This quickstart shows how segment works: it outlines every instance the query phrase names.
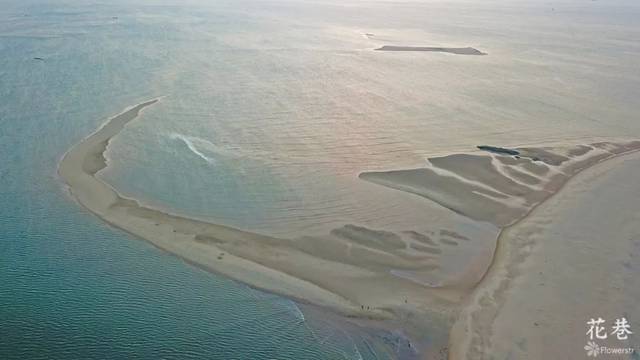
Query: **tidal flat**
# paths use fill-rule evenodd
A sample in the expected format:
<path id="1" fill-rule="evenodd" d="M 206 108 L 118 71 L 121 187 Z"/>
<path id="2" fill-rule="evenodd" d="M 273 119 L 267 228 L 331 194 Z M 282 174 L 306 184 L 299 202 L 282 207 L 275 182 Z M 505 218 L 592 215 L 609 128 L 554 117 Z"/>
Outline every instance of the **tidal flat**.
<path id="1" fill-rule="evenodd" d="M 125 197 L 97 176 L 109 164 L 104 155 L 111 140 L 145 109 L 157 103 L 158 98 L 135 105 L 111 118 L 96 131 L 68 151 L 60 162 L 59 173 L 78 202 L 108 223 L 150 242 L 159 248 L 178 256 L 190 263 L 261 289 L 329 310 L 375 327 L 402 330 L 414 350 L 407 357 L 427 356 L 443 349 L 449 324 L 440 328 L 440 345 L 421 343 L 419 334 L 435 322 L 451 323 L 461 304 L 476 287 L 496 260 L 496 241 L 502 230 L 523 219 L 532 209 L 557 192 L 576 174 L 602 161 L 640 149 L 640 141 L 622 142 L 602 142 L 566 147 L 525 147 L 502 152 L 489 147 L 486 154 L 456 154 L 428 159 L 429 166 L 423 169 L 362 173 L 361 179 L 425 197 L 478 224 L 480 231 L 460 233 L 453 229 L 442 229 L 427 234 L 408 229 L 400 233 L 350 224 L 334 229 L 325 237 L 277 238 L 183 216 L 140 204 L 138 200 Z M 439 248 L 455 248 L 456 256 L 443 256 Z M 494 241 L 473 246 L 475 241 L 487 236 Z M 491 224 L 484 228 L 480 224 Z"/>

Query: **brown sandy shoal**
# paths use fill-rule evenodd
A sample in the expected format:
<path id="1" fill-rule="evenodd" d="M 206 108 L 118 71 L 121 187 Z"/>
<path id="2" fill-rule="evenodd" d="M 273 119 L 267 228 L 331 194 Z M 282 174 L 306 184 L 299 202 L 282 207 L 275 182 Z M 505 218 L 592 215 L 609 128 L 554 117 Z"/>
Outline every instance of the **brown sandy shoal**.
<path id="1" fill-rule="evenodd" d="M 572 159 L 559 172 L 556 165 L 546 164 L 553 170 L 541 177 L 538 172 L 528 170 L 527 166 L 539 167 L 538 162 L 519 158 L 513 166 L 496 161 L 476 163 L 470 158 L 459 164 L 442 162 L 426 171 L 420 169 L 361 176 L 362 178 L 427 197 L 471 219 L 478 220 L 477 226 L 461 228 L 439 228 L 423 233 L 410 229 L 395 231 L 368 228 L 359 224 L 346 224 L 323 236 L 302 236 L 298 238 L 277 238 L 183 216 L 142 204 L 136 199 L 124 197 L 100 178 L 100 171 L 108 166 L 104 154 L 110 140 L 143 111 L 157 103 L 157 99 L 139 104 L 110 119 L 102 127 L 69 150 L 59 164 L 59 174 L 69 187 L 69 191 L 80 204 L 109 224 L 148 241 L 159 248 L 180 257 L 190 263 L 258 288 L 332 310 L 342 315 L 378 322 L 391 329 L 401 328 L 415 341 L 417 350 L 422 350 L 424 334 L 428 332 L 431 339 L 424 355 L 436 354 L 446 348 L 446 335 L 460 303 L 480 281 L 492 262 L 498 228 L 527 213 L 530 205 L 542 200 L 541 191 L 546 195 L 558 189 L 562 179 L 591 164 L 590 157 L 577 151 L 564 155 Z M 466 167 L 479 168 L 498 163 L 513 167 L 524 174 L 540 179 L 541 188 L 532 194 L 526 193 L 528 188 L 501 168 L 483 170 L 480 177 L 463 182 Z M 585 154 L 596 153 L 603 157 L 632 150 L 603 142 Z M 530 156 L 551 157 L 548 149 L 538 153 L 535 149 L 527 149 Z M 457 175 L 457 183 L 442 174 L 443 170 Z M 492 184 L 505 184 L 508 188 L 492 188 Z M 463 199 L 459 194 L 474 194 L 473 198 Z M 493 212 L 500 217 L 487 216 L 482 213 Z M 440 325 L 434 328 L 435 318 Z"/>
<path id="2" fill-rule="evenodd" d="M 429 328 L 436 317 L 444 317 L 476 280 L 490 259 L 487 255 L 450 277 L 440 265 L 441 259 L 447 252 L 440 249 L 438 228 L 430 235 L 413 232 L 392 232 L 381 229 L 372 229 L 356 224 L 345 224 L 323 237 L 277 238 L 182 216 L 142 204 L 138 200 L 124 196 L 100 178 L 100 173 L 109 164 L 103 155 L 110 142 L 126 125 L 159 100 L 151 100 L 137 105 L 110 119 L 95 132 L 71 148 L 64 156 L 59 165 L 59 173 L 76 201 L 109 224 L 148 241 L 157 247 L 175 255 L 194 265 L 226 276 L 254 287 L 286 296 L 301 302 L 317 305 L 347 316 L 378 321 L 393 329 L 400 328 L 413 338 L 416 350 L 420 350 L 420 339 L 427 330 L 432 338 L 440 338 L 438 344 L 430 342 L 430 350 L 446 346 L 446 327 Z M 434 245 L 429 248 L 411 247 L 416 236 L 422 240 L 432 236 Z M 448 286 L 424 286 L 423 282 L 411 280 L 417 274 L 428 279 L 433 285 L 448 282 Z M 393 270 L 411 272 L 409 277 L 394 276 Z M 496 235 L 489 232 L 482 235 L 488 239 Z"/>

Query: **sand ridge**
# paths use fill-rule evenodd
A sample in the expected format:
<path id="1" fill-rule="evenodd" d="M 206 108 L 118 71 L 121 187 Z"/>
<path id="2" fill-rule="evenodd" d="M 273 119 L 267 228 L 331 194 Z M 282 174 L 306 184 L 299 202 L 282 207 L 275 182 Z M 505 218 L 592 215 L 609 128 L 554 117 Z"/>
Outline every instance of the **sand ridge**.
<path id="1" fill-rule="evenodd" d="M 218 273 L 260 289 L 283 295 L 302 302 L 330 309 L 347 317 L 367 321 L 368 326 L 380 326 L 405 333 L 412 338 L 411 353 L 418 354 L 423 347 L 420 343 L 422 334 L 429 333 L 429 348 L 439 350 L 446 345 L 446 326 L 435 325 L 443 322 L 451 308 L 477 279 L 459 281 L 461 274 L 446 275 L 439 264 L 445 248 L 452 248 L 468 234 L 457 234 L 454 229 L 423 234 L 410 229 L 395 233 L 380 229 L 371 229 L 355 224 L 347 224 L 332 231 L 324 237 L 276 238 L 182 216 L 147 206 L 134 199 L 123 196 L 100 178 L 100 172 L 109 165 L 103 154 L 111 141 L 127 124 L 160 100 L 155 99 L 134 106 L 111 118 L 95 132 L 71 148 L 63 157 L 59 164 L 58 172 L 75 200 L 107 223 L 145 240 L 163 250 L 175 255 L 196 266 Z M 465 271 L 477 278 L 489 256 L 485 256 L 480 265 L 471 264 Z"/>
<path id="2" fill-rule="evenodd" d="M 400 46 L 386 45 L 379 48 L 374 49 L 377 51 L 401 51 L 426 52 L 440 52 L 453 54 L 458 55 L 487 55 L 487 54 L 476 49 L 471 47 L 458 48 L 436 47 L 414 46 Z"/>
<path id="3" fill-rule="evenodd" d="M 599 162 L 640 148 L 640 141 L 615 143 L 603 142 L 565 147 L 531 148 L 533 147 L 509 149 L 479 146 L 487 154 L 468 153 L 429 158 L 425 167 L 417 169 L 361 173 L 360 178 L 378 184 L 405 191 L 430 199 L 455 212 L 476 220 L 488 222 L 502 228 L 509 226 L 525 216 L 531 209 L 559 190 L 562 185 L 575 174 Z"/>
<path id="4" fill-rule="evenodd" d="M 144 110 L 160 101 L 155 99 L 134 106 L 107 121 L 102 127 L 69 150 L 60 162 L 58 171 L 74 198 L 83 206 L 107 222 L 195 265 L 224 275 L 257 288 L 287 296 L 299 301 L 331 309 L 345 316 L 382 321 L 392 328 L 400 328 L 416 341 L 416 354 L 426 347 L 425 355 L 441 353 L 446 346 L 447 329 L 459 305 L 482 278 L 492 262 L 498 229 L 520 217 L 555 190 L 574 173 L 600 160 L 640 147 L 640 142 L 627 144 L 599 143 L 580 148 L 558 149 L 522 148 L 517 156 L 458 154 L 431 159 L 429 168 L 391 172 L 362 174 L 361 178 L 426 197 L 478 222 L 477 229 L 434 229 L 427 233 L 407 229 L 400 231 L 368 228 L 359 224 L 346 224 L 321 237 L 304 236 L 292 239 L 276 238 L 182 216 L 147 206 L 134 199 L 124 197 L 99 177 L 100 171 L 108 166 L 104 154 L 110 140 Z M 426 332 L 431 334 L 428 346 L 420 343 Z M 448 254 L 463 254 L 455 263 Z M 486 245 L 478 246 L 482 237 Z M 475 193 L 471 201 L 465 197 Z"/>

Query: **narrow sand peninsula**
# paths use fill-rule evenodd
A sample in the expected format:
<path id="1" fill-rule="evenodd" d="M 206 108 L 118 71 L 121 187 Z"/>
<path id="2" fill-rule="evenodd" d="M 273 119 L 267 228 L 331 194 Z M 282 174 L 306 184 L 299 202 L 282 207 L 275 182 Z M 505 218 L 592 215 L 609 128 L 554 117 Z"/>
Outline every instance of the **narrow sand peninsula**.
<path id="1" fill-rule="evenodd" d="M 124 197 L 100 178 L 99 173 L 108 165 L 104 155 L 110 140 L 143 111 L 159 101 L 153 100 L 137 105 L 110 119 L 102 127 L 69 150 L 59 164 L 59 174 L 66 183 L 72 196 L 82 205 L 108 223 L 146 240 L 192 264 L 224 275 L 260 289 L 284 295 L 302 302 L 332 309 L 369 327 L 397 331 L 411 338 L 411 345 L 400 351 L 404 358 L 415 358 L 418 354 L 441 351 L 447 344 L 449 319 L 447 313 L 480 278 L 490 261 L 491 250 L 450 276 L 440 266 L 441 248 L 469 241 L 468 237 L 451 229 L 440 229 L 428 234 L 419 233 L 411 229 L 398 233 L 351 224 L 336 228 L 324 237 L 304 237 L 293 239 L 275 238 L 173 214 L 143 205 L 137 200 Z M 447 284 L 446 286 L 424 284 Z"/>
<path id="2" fill-rule="evenodd" d="M 576 296 L 589 300 L 582 286 L 588 287 L 588 281 L 575 281 L 573 291 L 561 292 L 557 288 L 569 289 L 573 278 L 585 280 L 580 273 L 586 266 L 593 266 L 584 259 L 594 260 L 600 258 L 601 252 L 591 249 L 588 240 L 582 244 L 589 256 L 584 258 L 576 248 L 571 258 L 571 245 L 563 244 L 564 253 L 557 248 L 551 248 L 540 258 L 535 260 L 540 274 L 546 274 L 547 262 L 554 256 L 557 266 L 555 284 L 549 287 L 541 302 L 531 301 L 541 293 L 533 283 L 538 278 L 526 277 L 529 281 L 516 290 L 505 294 L 505 287 L 512 286 L 512 280 L 521 270 L 514 270 L 526 255 L 533 240 L 528 226 L 521 231 L 518 224 L 526 222 L 531 211 L 558 192 L 573 176 L 601 162 L 639 151 L 640 141 L 626 142 L 598 142 L 587 145 L 555 147 L 510 149 L 492 146 L 477 146 L 488 154 L 456 154 L 428 159 L 427 167 L 419 169 L 361 173 L 360 178 L 382 185 L 425 197 L 469 218 L 494 224 L 501 230 L 495 254 L 486 274 L 472 293 L 457 309 L 464 309 L 455 323 L 449 345 L 451 359 L 510 358 L 520 358 L 529 352 L 532 359 L 545 358 L 565 358 L 566 352 L 560 348 L 561 342 L 556 343 L 555 352 L 548 353 L 562 356 L 538 356 L 526 346 L 526 337 L 533 332 L 515 332 L 514 327 L 520 325 L 540 331 L 540 318 L 558 317 L 555 321 L 549 321 L 547 339 L 563 332 L 564 320 L 573 321 L 573 329 L 582 328 L 585 323 L 575 324 L 576 318 L 567 319 L 553 307 L 561 303 L 566 308 L 571 306 Z M 596 226 L 615 214 L 615 203 L 595 216 L 585 217 L 584 223 Z M 604 226 L 594 233 L 606 240 L 614 236 L 631 236 L 629 232 L 618 232 L 617 226 Z M 567 228 L 566 223 L 557 219 L 576 219 L 572 209 L 548 216 L 546 220 L 550 224 L 554 219 Z M 538 236 L 551 238 L 546 241 L 564 242 L 552 227 Z M 615 294 L 620 288 L 620 281 L 612 284 L 604 284 L 599 289 L 601 295 L 610 290 Z M 513 296 L 510 309 L 495 320 L 508 296 Z M 601 297 L 587 303 L 582 309 L 596 310 L 601 301 Z M 531 337 L 532 345 L 544 350 L 547 344 L 540 338 Z M 621 264 L 616 261 L 629 253 L 616 250 L 616 257 L 610 270 Z M 637 297 L 625 295 L 624 300 L 628 308 Z M 523 314 L 521 305 L 527 302 L 531 305 Z M 620 177 L 615 180 L 623 184 L 628 182 L 628 178 Z M 599 274 L 597 267 L 593 267 L 587 274 Z M 581 223 L 569 223 L 568 230 L 574 225 L 580 229 Z M 582 208 L 576 213 L 589 212 L 591 208 Z M 573 348 L 579 342 L 573 337 Z M 561 274 L 574 273 L 566 278 Z M 607 247 L 607 240 L 599 242 Z M 513 346 L 521 346 L 517 352 Z M 570 258 L 575 261 L 564 263 Z"/>
<path id="3" fill-rule="evenodd" d="M 243 282 L 252 286 L 336 311 L 368 326 L 400 331 L 411 338 L 411 346 L 397 352 L 406 357 L 443 357 L 447 353 L 448 332 L 461 303 L 483 278 L 492 263 L 499 229 L 516 223 L 537 205 L 557 191 L 572 175 L 600 161 L 640 148 L 640 142 L 624 143 L 597 143 L 570 147 L 503 149 L 484 146 L 485 154 L 457 154 L 429 159 L 429 166 L 423 169 L 360 174 L 363 179 L 428 198 L 463 216 L 464 224 L 450 228 L 435 228 L 431 231 L 373 229 L 357 224 L 345 224 L 322 237 L 276 238 L 173 214 L 147 206 L 134 199 L 124 197 L 100 178 L 100 172 L 108 165 L 104 155 L 110 140 L 145 109 L 157 103 L 157 99 L 139 104 L 110 119 L 102 127 L 69 150 L 59 164 L 59 173 L 79 203 L 108 223 L 139 237 L 193 264 Z"/>
<path id="4" fill-rule="evenodd" d="M 496 255 L 496 261 L 484 280 L 470 298 L 466 308 L 455 325 L 450 339 L 452 359 L 581 359 L 588 357 L 583 347 L 589 342 L 587 322 L 592 318 L 604 318 L 608 333 L 616 320 L 625 316 L 634 331 L 640 322 L 640 308 L 637 303 L 640 296 L 640 207 L 640 154 L 636 152 L 592 167 L 570 181 L 565 189 L 533 211 L 530 216 L 502 233 Z M 630 334 L 629 340 L 619 340 L 612 334 L 605 340 L 594 339 L 598 345 L 614 348 L 635 348 L 636 354 L 640 349 L 640 342 Z M 616 358 L 635 358 L 628 354 L 612 356 Z"/>
<path id="5" fill-rule="evenodd" d="M 476 49 L 471 47 L 459 48 L 433 47 L 407 46 L 398 46 L 386 45 L 374 50 L 379 51 L 406 51 L 429 52 L 441 52 L 454 54 L 459 55 L 487 55 L 487 54 Z"/>
<path id="6" fill-rule="evenodd" d="M 357 310 L 356 305 L 339 296 L 311 283 L 230 254 L 224 250 L 224 244 L 236 242 L 241 246 L 247 246 L 249 242 L 263 247 L 252 251 L 263 252 L 265 257 L 285 255 L 277 252 L 278 240 L 249 233 L 227 227 L 202 222 L 173 215 L 140 205 L 136 200 L 123 197 L 113 188 L 95 176 L 108 165 L 103 155 L 111 138 L 119 133 L 127 123 L 137 117 L 142 110 L 158 101 L 157 99 L 137 105 L 114 117 L 94 133 L 68 151 L 60 163 L 59 173 L 68 185 L 71 193 L 83 206 L 113 225 L 150 241 L 161 248 L 181 256 L 186 260 L 215 270 L 253 285 L 272 290 L 294 297 L 301 297 L 316 303 L 348 311 Z"/>

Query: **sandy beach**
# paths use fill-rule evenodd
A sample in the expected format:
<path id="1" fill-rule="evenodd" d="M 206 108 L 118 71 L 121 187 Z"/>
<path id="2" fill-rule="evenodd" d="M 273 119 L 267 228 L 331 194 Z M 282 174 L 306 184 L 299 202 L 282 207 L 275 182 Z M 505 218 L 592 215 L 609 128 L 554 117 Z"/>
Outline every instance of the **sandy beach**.
<path id="1" fill-rule="evenodd" d="M 382 231 L 375 231 L 355 226 L 347 226 L 337 229 L 327 239 L 279 239 L 180 216 L 142 205 L 136 200 L 123 197 L 112 187 L 96 175 L 109 164 L 103 154 L 112 138 L 130 121 L 134 119 L 145 109 L 159 100 L 155 99 L 139 104 L 108 120 L 101 128 L 68 151 L 59 164 L 59 174 L 66 183 L 72 196 L 83 206 L 109 224 L 150 242 L 157 247 L 181 258 L 190 264 L 218 273 L 260 289 L 283 295 L 304 303 L 331 310 L 348 317 L 355 317 L 373 327 L 383 327 L 407 332 L 409 336 L 426 331 L 433 333 L 429 341 L 446 347 L 446 326 L 434 325 L 444 322 L 439 315 L 460 299 L 460 289 L 434 289 L 394 275 L 386 270 L 391 265 L 400 269 L 431 269 L 434 263 L 429 255 L 411 256 L 396 254 L 398 238 Z M 348 254 L 339 253 L 346 248 L 344 242 L 361 244 L 362 249 L 349 249 Z M 435 312 L 428 323 L 424 321 L 425 314 Z M 411 352 L 419 351 L 420 345 L 417 339 Z M 325 246 L 315 243 L 319 240 L 325 241 Z"/>
<path id="2" fill-rule="evenodd" d="M 588 320 L 602 317 L 610 334 L 616 319 L 627 317 L 635 334 L 626 342 L 593 340 L 602 347 L 635 346 L 636 354 L 627 360 L 640 360 L 638 298 L 637 191 L 640 137 L 639 105 L 640 1 L 438 1 L 321 0 L 95 2 L 5 1 L 0 11 L 0 93 L 1 213 L 0 272 L 0 360 L 46 359 L 134 359 L 369 360 L 586 358 Z"/>
<path id="3" fill-rule="evenodd" d="M 78 202 L 108 223 L 146 240 L 194 265 L 219 273 L 257 288 L 283 295 L 305 303 L 329 309 L 367 324 L 402 331 L 414 344 L 406 358 L 446 354 L 448 329 L 461 306 L 480 281 L 494 276 L 484 276 L 493 264 L 501 264 L 506 257 L 499 246 L 495 253 L 496 239 L 501 230 L 517 223 L 539 204 L 559 190 L 573 175 L 597 163 L 637 149 L 640 142 L 600 142 L 584 145 L 537 148 L 516 148 L 505 152 L 485 147 L 470 152 L 431 158 L 427 167 L 419 169 L 361 173 L 360 178 L 383 186 L 379 191 L 399 190 L 427 198 L 476 223 L 477 227 L 438 229 L 429 233 L 420 233 L 409 229 L 399 232 L 369 228 L 356 224 L 347 224 L 333 230 L 325 237 L 276 238 L 182 216 L 141 204 L 138 200 L 124 197 L 98 176 L 109 164 L 104 155 L 110 140 L 143 111 L 157 103 L 156 99 L 135 105 L 107 121 L 102 127 L 67 152 L 59 165 L 59 173 Z M 512 232 L 502 231 L 501 239 Z M 425 333 L 431 334 L 427 342 L 423 338 Z"/>
<path id="4" fill-rule="evenodd" d="M 636 200 L 640 194 L 637 183 L 640 155 L 636 152 L 591 167 L 574 178 L 556 195 L 537 208 L 527 217 L 501 234 L 494 264 L 485 278 L 470 297 L 453 329 L 450 341 L 451 359 L 500 359 L 507 358 L 530 359 L 582 359 L 587 356 L 583 347 L 591 340 L 586 334 L 589 328 L 587 322 L 592 318 L 605 318 L 607 329 L 618 319 L 624 317 L 632 324 L 640 319 L 637 303 L 640 285 L 634 271 L 638 265 L 640 222 L 640 208 Z M 605 340 L 595 339 L 599 346 L 626 348 L 638 344 L 631 341 L 621 341 L 611 336 Z"/>

